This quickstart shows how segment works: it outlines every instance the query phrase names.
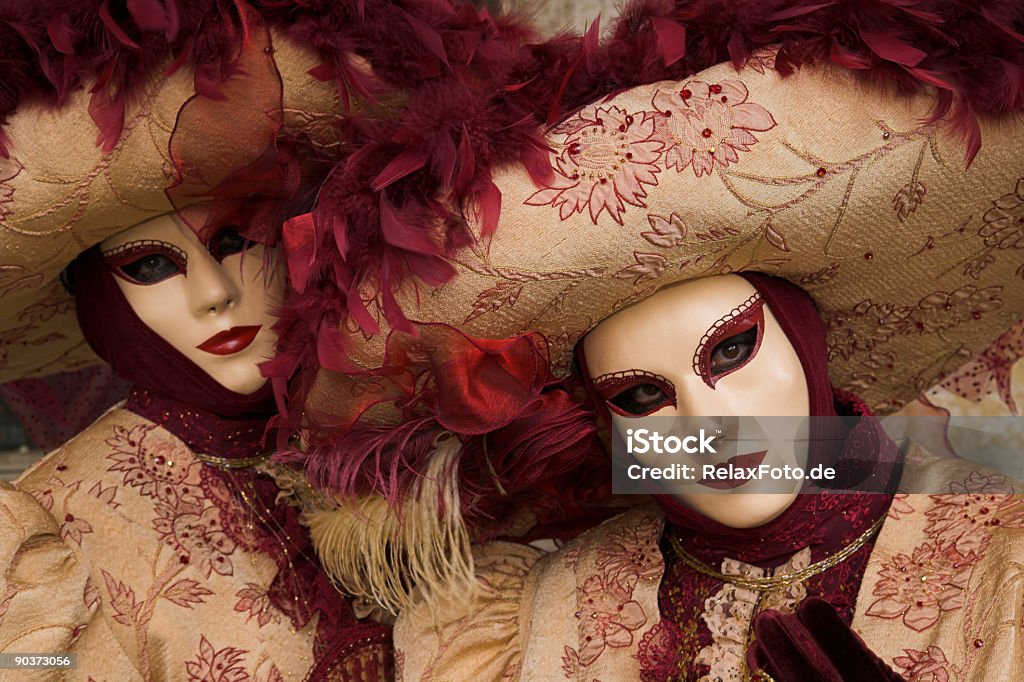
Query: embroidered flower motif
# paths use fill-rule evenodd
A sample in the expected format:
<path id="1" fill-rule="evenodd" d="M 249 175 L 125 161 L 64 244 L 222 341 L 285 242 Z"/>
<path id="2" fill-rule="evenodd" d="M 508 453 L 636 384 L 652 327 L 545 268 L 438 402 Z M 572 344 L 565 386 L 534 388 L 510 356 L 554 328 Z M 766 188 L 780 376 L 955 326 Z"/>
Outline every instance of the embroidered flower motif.
<path id="1" fill-rule="evenodd" d="M 236 544 L 222 529 L 219 510 L 212 506 L 202 510 L 197 506 L 186 506 L 180 510 L 158 502 L 156 508 L 158 518 L 154 520 L 154 526 L 162 541 L 174 549 L 184 563 L 198 559 L 200 568 L 208 579 L 213 571 L 221 575 L 233 575 L 233 566 L 228 556 L 234 552 Z"/>
<path id="2" fill-rule="evenodd" d="M 877 304 L 866 298 L 851 309 L 836 312 L 827 320 L 827 327 L 829 346 L 829 361 L 837 357 L 847 360 L 855 353 L 873 350 L 876 346 L 889 340 L 898 332 L 901 323 L 908 313 L 905 308 L 898 308 L 891 304 Z"/>
<path id="3" fill-rule="evenodd" d="M 892 207 L 901 223 L 907 223 L 911 213 L 914 213 L 923 202 L 926 194 L 926 186 L 918 180 L 908 184 L 899 190 L 892 200 Z"/>
<path id="4" fill-rule="evenodd" d="M 606 647 L 619 648 L 631 646 L 633 642 L 633 632 L 648 622 L 640 604 L 630 598 L 631 594 L 626 593 L 616 584 L 608 580 L 606 576 L 596 575 L 589 578 L 579 590 L 579 626 L 581 639 L 585 642 L 579 653 L 580 665 L 589 666 L 602 654 Z"/>
<path id="5" fill-rule="evenodd" d="M 65 541 L 69 539 L 73 541 L 80 546 L 82 541 L 82 535 L 93 532 L 91 525 L 84 519 L 76 516 L 69 512 L 64 515 L 61 526 L 61 539 Z"/>
<path id="6" fill-rule="evenodd" d="M 963 607 L 964 595 L 976 556 L 966 557 L 957 552 L 953 545 L 942 547 L 937 543 L 925 543 L 914 549 L 912 557 L 902 553 L 893 557 L 883 565 L 872 595 L 880 597 L 868 608 L 867 615 L 889 619 L 901 617 L 905 625 L 916 631 L 921 632 L 933 626 L 938 620 L 942 612 L 955 610 Z"/>
<path id="7" fill-rule="evenodd" d="M 193 471 L 191 456 L 178 441 L 156 438 L 147 441 L 155 425 L 151 424 L 140 424 L 130 429 L 115 425 L 113 436 L 104 442 L 114 450 L 107 457 L 115 463 L 107 470 L 124 472 L 123 483 L 139 489 L 139 494 L 145 497 L 151 497 L 173 505 L 179 500 L 193 504 L 198 503 L 198 480 Z"/>
<path id="8" fill-rule="evenodd" d="M 200 648 L 195 660 L 186 662 L 189 682 L 249 682 L 250 674 L 239 664 L 249 651 L 232 647 L 216 650 L 203 634 L 201 635 Z"/>
<path id="9" fill-rule="evenodd" d="M 280 623 L 280 613 L 272 606 L 266 589 L 255 583 L 246 583 L 246 587 L 238 591 L 235 596 L 239 599 L 233 609 L 237 612 L 248 612 L 246 623 L 256 616 L 258 627 L 262 628 L 270 622 Z"/>
<path id="10" fill-rule="evenodd" d="M 757 610 L 773 609 L 786 613 L 793 612 L 798 604 L 806 597 L 806 589 L 801 582 L 795 582 L 782 589 L 762 594 L 725 582 L 717 592 L 707 599 L 702 617 L 712 636 L 712 644 L 701 649 L 694 661 L 699 664 L 709 666 L 709 673 L 701 679 L 743 680 L 748 633 L 753 616 Z M 749 577 L 765 577 L 767 570 L 733 559 L 726 558 L 722 563 L 721 572 L 730 575 Z M 792 556 L 786 563 L 774 570 L 773 574 L 785 574 L 801 570 L 810 564 L 811 553 L 809 548 L 804 548 Z"/>
<path id="11" fill-rule="evenodd" d="M 659 578 L 664 565 L 661 554 L 657 546 L 660 525 L 656 519 L 647 516 L 639 525 L 625 527 L 609 535 L 606 543 L 602 543 L 597 550 L 596 567 L 603 572 L 606 579 L 613 581 L 631 593 L 639 579 L 652 580 Z"/>
<path id="12" fill-rule="evenodd" d="M 661 171 L 655 163 L 660 159 L 662 142 L 656 138 L 654 117 L 645 112 L 630 113 L 615 106 L 594 106 L 553 129 L 551 133 L 564 135 L 555 164 L 559 177 L 553 186 L 538 191 L 525 201 L 525 205 L 558 207 L 562 221 L 587 208 L 594 225 L 604 211 L 621 226 L 626 204 L 643 207 L 647 192 L 644 186 L 658 185 L 657 174 Z"/>
<path id="13" fill-rule="evenodd" d="M 764 107 L 746 101 L 749 93 L 745 85 L 740 81 L 729 80 L 710 85 L 701 81 L 688 81 L 679 90 L 659 88 L 652 99 L 652 106 L 661 114 L 656 118 L 659 135 L 668 139 L 665 150 L 665 164 L 668 169 L 674 168 L 679 172 L 692 165 L 696 177 L 711 173 L 716 162 L 723 168 L 740 161 L 739 152 L 747 152 L 758 140 L 751 131 L 766 131 L 776 126 L 776 121 Z"/>
<path id="14" fill-rule="evenodd" d="M 194 605 L 203 604 L 206 597 L 213 595 L 213 592 L 201 586 L 197 581 L 190 579 L 181 579 L 171 585 L 163 592 L 162 596 L 178 606 L 188 609 L 192 609 Z"/>
<path id="15" fill-rule="evenodd" d="M 899 656 L 894 659 L 894 663 L 902 669 L 901 675 L 909 682 L 949 682 L 949 675 L 948 662 L 944 653 L 938 646 L 930 645 L 925 652 L 912 649 L 903 649 L 907 656 Z"/>
<path id="16" fill-rule="evenodd" d="M 983 215 L 983 224 L 979 230 L 979 235 L 983 237 L 986 246 L 1002 249 L 1019 249 L 1024 248 L 1024 178 L 1020 178 L 1016 184 L 1015 191 L 1004 195 L 992 202 L 993 206 Z"/>
<path id="17" fill-rule="evenodd" d="M 0 299 L 10 294 L 21 290 L 39 287 L 44 282 L 42 273 L 25 274 L 27 269 L 21 265 L 4 264 L 0 266 Z M 2 220 L 2 195 L 0 195 L 0 220 Z"/>
<path id="18" fill-rule="evenodd" d="M 999 474 L 984 474 L 978 471 L 972 471 L 962 482 L 953 481 L 949 482 L 949 492 L 955 495 L 962 494 L 991 494 L 1003 496 L 1017 492 L 1006 476 Z M 934 499 L 941 500 L 941 496 L 933 496 Z"/>
<path id="19" fill-rule="evenodd" d="M 930 522 L 926 529 L 930 536 L 943 544 L 951 544 L 961 555 L 983 555 L 987 547 L 991 531 L 999 526 L 1018 527 L 1024 517 L 1024 506 L 1017 496 L 1006 494 L 977 493 L 971 494 L 937 495 L 930 496 L 936 505 L 926 513 Z"/>
<path id="20" fill-rule="evenodd" d="M 972 285 L 966 285 L 952 292 L 937 291 L 923 298 L 916 308 L 908 308 L 906 316 L 899 326 L 899 334 L 929 334 L 938 333 L 957 326 L 962 322 L 969 319 L 979 319 L 983 314 L 1000 308 L 1002 304 L 1000 297 L 1002 286 L 993 286 L 980 289 Z"/>

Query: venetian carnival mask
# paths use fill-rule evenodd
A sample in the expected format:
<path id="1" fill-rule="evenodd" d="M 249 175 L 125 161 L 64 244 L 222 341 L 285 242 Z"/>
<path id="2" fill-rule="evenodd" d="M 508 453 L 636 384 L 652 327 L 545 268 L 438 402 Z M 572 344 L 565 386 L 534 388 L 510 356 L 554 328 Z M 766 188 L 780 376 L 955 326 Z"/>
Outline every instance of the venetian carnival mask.
<path id="1" fill-rule="evenodd" d="M 117 283 L 129 305 L 144 324 L 226 389 L 242 395 L 254 394 L 266 383 L 258 364 L 272 357 L 278 339 L 272 327 L 276 319 L 272 312 L 280 305 L 285 281 L 276 260 L 265 260 L 265 247 L 245 240 L 234 226 L 219 228 L 205 244 L 175 213 L 168 213 L 139 224 L 101 242 L 100 248 L 104 262 L 115 273 Z M 274 268 L 268 272 L 266 262 L 273 262 Z"/>
<path id="2" fill-rule="evenodd" d="M 612 428 L 621 434 L 650 418 L 675 418 L 670 422 L 678 432 L 698 433 L 699 428 L 722 434 L 724 441 L 740 439 L 736 417 L 808 417 L 809 411 L 808 384 L 799 358 L 781 326 L 753 286 L 736 274 L 689 281 L 665 288 L 641 302 L 620 310 L 604 320 L 584 338 L 586 366 L 596 392 L 610 413 Z M 758 480 L 738 484 L 725 494 L 714 481 L 702 480 L 670 489 L 681 502 L 713 520 L 735 528 L 757 527 L 780 515 L 793 501 L 801 485 L 796 482 L 788 492 L 780 494 L 777 482 L 767 494 Z M 702 464 L 773 465 L 805 465 L 807 453 L 806 438 L 799 435 L 806 419 L 773 420 L 775 432 L 780 422 L 793 431 L 786 437 L 774 438 L 768 450 L 735 453 L 719 448 L 720 454 L 687 455 L 699 473 Z M 657 455 L 636 456 L 641 464 L 657 465 Z"/>

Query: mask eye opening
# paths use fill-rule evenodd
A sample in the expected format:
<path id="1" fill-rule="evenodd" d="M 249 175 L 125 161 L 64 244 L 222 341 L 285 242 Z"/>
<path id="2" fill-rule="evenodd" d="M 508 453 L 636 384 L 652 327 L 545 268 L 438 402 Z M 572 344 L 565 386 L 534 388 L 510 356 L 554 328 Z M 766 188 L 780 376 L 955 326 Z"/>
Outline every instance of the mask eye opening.
<path id="1" fill-rule="evenodd" d="M 763 337 L 764 323 L 764 303 L 759 294 L 756 293 L 714 323 L 703 336 L 696 349 L 693 358 L 693 371 L 713 390 L 718 381 L 748 364 L 757 354 Z M 721 342 L 744 333 L 754 328 L 757 330 L 753 348 L 746 358 L 723 371 L 715 372 L 712 363 L 712 355 Z"/>

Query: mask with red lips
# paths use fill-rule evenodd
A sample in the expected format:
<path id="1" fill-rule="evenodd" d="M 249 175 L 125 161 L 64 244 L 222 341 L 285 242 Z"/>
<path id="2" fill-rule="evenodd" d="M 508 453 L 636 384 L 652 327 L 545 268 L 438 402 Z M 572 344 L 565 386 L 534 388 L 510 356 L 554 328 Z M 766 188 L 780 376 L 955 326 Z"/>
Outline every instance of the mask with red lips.
<path id="1" fill-rule="evenodd" d="M 613 427 L 621 431 L 637 426 L 643 416 L 674 417 L 686 422 L 685 431 L 730 429 L 727 418 L 737 416 L 807 417 L 835 415 L 827 373 L 824 326 L 809 296 L 784 281 L 761 275 L 730 275 L 690 281 L 661 290 L 652 296 L 609 317 L 588 334 L 581 346 L 581 364 L 599 403 Z M 781 514 L 792 504 L 801 486 L 796 482 L 788 493 L 760 492 L 756 483 L 745 483 L 732 495 L 715 494 L 695 485 L 662 502 L 665 507 L 687 509 L 733 529 L 760 526 Z M 728 461 L 738 466 L 806 464 L 806 446 L 795 445 L 787 452 L 740 453 Z M 783 318 L 777 317 L 775 304 L 784 300 Z M 706 487 L 723 487 L 710 480 L 705 482 Z M 793 428 L 804 420 L 792 419 Z"/>
<path id="2" fill-rule="evenodd" d="M 213 231 L 210 239 L 204 242 L 176 214 L 165 214 L 111 237 L 78 258 L 73 267 L 78 318 L 87 342 L 122 378 L 188 406 L 231 418 L 270 414 L 273 410 L 272 392 L 258 365 L 272 356 L 277 338 L 272 328 L 276 319 L 273 313 L 283 294 L 284 279 L 279 272 L 266 273 L 263 246 L 248 243 L 232 225 Z"/>

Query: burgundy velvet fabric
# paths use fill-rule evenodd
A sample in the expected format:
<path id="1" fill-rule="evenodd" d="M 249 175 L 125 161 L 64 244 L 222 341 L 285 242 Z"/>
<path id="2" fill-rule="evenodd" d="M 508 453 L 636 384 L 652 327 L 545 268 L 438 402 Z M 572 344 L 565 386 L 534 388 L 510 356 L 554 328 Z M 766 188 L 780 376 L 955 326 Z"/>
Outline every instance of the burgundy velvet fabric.
<path id="1" fill-rule="evenodd" d="M 264 451 L 264 436 L 274 404 L 269 382 L 252 395 L 242 395 L 224 388 L 145 325 L 132 310 L 97 247 L 81 255 L 74 265 L 77 313 L 86 340 L 95 351 L 112 366 L 116 375 L 133 382 L 125 407 L 170 431 L 196 452 L 227 458 L 249 457 Z M 268 590 L 269 600 L 288 617 L 295 628 L 303 628 L 314 616 L 319 614 L 311 679 L 321 679 L 333 670 L 370 665 L 361 669 L 367 680 L 382 680 L 390 678 L 390 631 L 384 625 L 358 622 L 346 598 L 335 588 L 318 561 L 306 528 L 300 524 L 298 509 L 278 500 L 280 490 L 272 478 L 251 468 L 228 470 L 206 465 L 201 470 L 205 488 L 222 512 L 224 530 L 238 546 L 269 555 L 279 569 Z M 383 657 L 365 656 L 365 648 L 382 647 Z M 248 522 L 255 522 L 255 534 L 245 531 Z M 372 663 L 379 658 L 383 668 Z"/>
<path id="2" fill-rule="evenodd" d="M 775 610 L 764 611 L 753 619 L 754 640 L 747 652 L 747 664 L 750 669 L 766 672 L 775 680 L 793 682 L 897 682 L 903 679 L 867 647 L 863 640 L 846 624 L 841 620 L 833 607 L 821 598 L 812 597 L 801 602 L 794 613 L 785 614 Z"/>

